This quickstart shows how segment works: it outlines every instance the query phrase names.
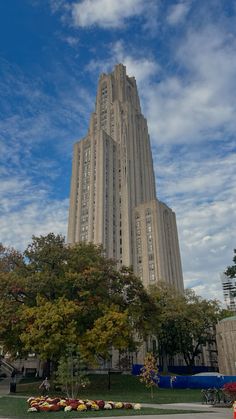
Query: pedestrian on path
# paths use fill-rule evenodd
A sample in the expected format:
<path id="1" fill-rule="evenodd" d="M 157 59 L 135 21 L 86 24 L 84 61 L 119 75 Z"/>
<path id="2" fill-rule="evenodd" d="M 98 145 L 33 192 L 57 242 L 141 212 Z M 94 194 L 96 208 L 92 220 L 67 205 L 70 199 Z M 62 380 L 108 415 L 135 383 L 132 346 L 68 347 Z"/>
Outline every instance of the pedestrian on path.
<path id="1" fill-rule="evenodd" d="M 39 389 L 43 389 L 42 390 L 43 395 L 47 395 L 50 389 L 50 384 L 47 377 L 46 377 L 41 384 L 40 383 Z"/>

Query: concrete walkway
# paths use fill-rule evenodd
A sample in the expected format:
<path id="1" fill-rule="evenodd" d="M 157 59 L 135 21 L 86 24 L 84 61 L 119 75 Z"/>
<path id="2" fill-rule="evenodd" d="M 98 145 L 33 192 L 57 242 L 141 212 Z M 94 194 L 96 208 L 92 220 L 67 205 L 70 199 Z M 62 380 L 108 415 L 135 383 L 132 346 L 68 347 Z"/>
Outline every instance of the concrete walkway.
<path id="1" fill-rule="evenodd" d="M 232 409 L 222 409 L 222 411 L 220 412 L 213 412 L 212 410 L 207 413 L 203 413 L 175 414 L 171 415 L 171 414 L 160 415 L 156 415 L 132 416 L 132 419 L 184 419 L 233 419 L 233 414 Z M 118 417 L 112 417 L 108 419 L 118 419 Z"/>
<path id="2" fill-rule="evenodd" d="M 199 413 L 177 414 L 171 415 L 171 414 L 154 416 L 155 418 L 162 419 L 176 419 L 180 418 L 185 419 L 189 418 L 194 419 L 221 419 L 228 418 L 233 419 L 233 408 L 219 408 L 208 405 L 204 405 L 199 403 L 174 403 L 172 404 L 142 404 L 143 407 L 151 407 L 163 409 L 188 410 L 200 411 Z M 142 418 L 146 418 L 143 415 Z"/>

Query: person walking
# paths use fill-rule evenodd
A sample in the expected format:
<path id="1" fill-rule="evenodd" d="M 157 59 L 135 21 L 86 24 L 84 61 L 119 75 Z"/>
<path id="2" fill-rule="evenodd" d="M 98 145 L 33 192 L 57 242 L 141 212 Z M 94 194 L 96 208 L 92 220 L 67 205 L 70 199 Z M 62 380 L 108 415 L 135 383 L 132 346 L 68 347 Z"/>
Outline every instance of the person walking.
<path id="1" fill-rule="evenodd" d="M 42 390 L 43 395 L 47 395 L 50 389 L 50 384 L 47 377 L 46 377 L 41 384 L 40 383 L 39 389 L 43 389 Z"/>

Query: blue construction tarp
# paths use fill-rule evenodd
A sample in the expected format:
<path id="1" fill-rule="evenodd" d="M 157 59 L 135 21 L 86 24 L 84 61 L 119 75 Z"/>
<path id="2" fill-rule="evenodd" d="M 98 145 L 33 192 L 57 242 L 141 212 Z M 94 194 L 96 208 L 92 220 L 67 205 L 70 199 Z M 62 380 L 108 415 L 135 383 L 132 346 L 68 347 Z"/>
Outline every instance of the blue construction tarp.
<path id="1" fill-rule="evenodd" d="M 200 375 L 200 376 L 196 375 L 196 376 L 192 375 L 178 376 L 175 377 L 171 376 L 165 376 L 159 375 L 158 378 L 158 383 L 157 383 L 160 388 L 193 389 L 221 388 L 222 388 L 224 384 L 232 382 L 236 382 L 236 376 L 223 376 L 220 374 L 216 375 L 210 375 L 204 376 Z M 139 375 L 140 371 L 143 366 L 144 365 L 136 364 L 133 366 L 132 373 L 134 375 Z"/>

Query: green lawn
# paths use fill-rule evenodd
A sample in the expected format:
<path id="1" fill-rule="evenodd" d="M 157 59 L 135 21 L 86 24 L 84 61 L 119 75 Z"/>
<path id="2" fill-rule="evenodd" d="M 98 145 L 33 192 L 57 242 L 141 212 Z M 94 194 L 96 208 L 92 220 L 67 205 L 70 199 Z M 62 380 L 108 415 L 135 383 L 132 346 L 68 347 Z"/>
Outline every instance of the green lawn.
<path id="1" fill-rule="evenodd" d="M 200 390 L 189 390 L 155 389 L 153 400 L 150 396 L 150 390 L 147 390 L 144 385 L 140 383 L 138 378 L 130 375 L 111 375 L 111 390 L 108 390 L 108 375 L 92 375 L 89 377 L 91 383 L 89 387 L 82 389 L 79 395 L 80 399 L 99 399 L 119 401 L 125 401 L 147 403 L 162 403 L 201 402 L 201 394 Z M 39 395 L 39 381 L 30 383 L 22 381 L 22 383 L 17 385 L 17 395 L 23 395 L 34 396 Z M 61 392 L 55 392 L 52 388 L 51 395 L 61 395 Z"/>
<path id="2" fill-rule="evenodd" d="M 179 410 L 162 409 L 146 408 L 142 408 L 140 411 L 136 410 L 118 410 L 106 411 L 106 410 L 95 412 L 97 411 L 81 412 L 65 412 L 61 411 L 56 413 L 50 412 L 49 413 L 43 412 L 39 414 L 42 419 L 54 419 L 52 418 L 61 419 L 71 417 L 71 418 L 86 417 L 100 417 L 119 416 L 146 415 L 154 415 L 167 414 L 186 413 L 195 412 L 192 410 L 187 411 Z M 0 399 L 0 416 L 10 418 L 25 419 L 26 416 L 33 417 L 35 413 L 27 414 L 28 406 L 25 399 L 21 398 L 14 398 L 14 396 L 10 396 L 1 398 Z M 39 416 L 36 414 L 37 418 Z"/>

